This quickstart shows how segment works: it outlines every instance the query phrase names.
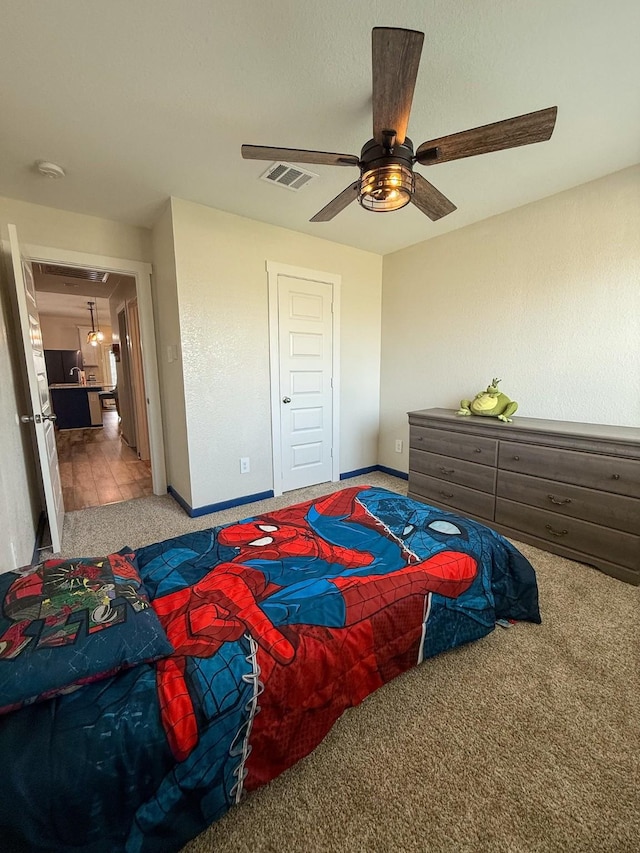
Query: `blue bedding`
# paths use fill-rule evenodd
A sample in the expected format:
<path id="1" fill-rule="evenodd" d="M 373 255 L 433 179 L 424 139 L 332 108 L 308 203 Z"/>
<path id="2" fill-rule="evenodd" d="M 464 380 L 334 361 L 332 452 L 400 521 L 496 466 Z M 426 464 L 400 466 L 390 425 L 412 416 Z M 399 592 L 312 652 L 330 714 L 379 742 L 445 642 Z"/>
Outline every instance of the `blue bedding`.
<path id="1" fill-rule="evenodd" d="M 341 714 L 394 676 L 445 650 L 479 638 L 493 630 L 498 619 L 540 621 L 535 574 L 529 562 L 502 536 L 479 524 L 382 489 L 365 486 L 345 489 L 331 495 L 226 526 L 196 532 L 139 549 L 136 553 L 140 574 L 174 652 L 156 663 L 142 664 L 66 695 L 0 716 L 0 765 L 3 770 L 3 795 L 0 799 L 0 839 L 10 851 L 84 851 L 90 853 L 176 851 L 251 791 L 270 780 L 315 748 Z"/>

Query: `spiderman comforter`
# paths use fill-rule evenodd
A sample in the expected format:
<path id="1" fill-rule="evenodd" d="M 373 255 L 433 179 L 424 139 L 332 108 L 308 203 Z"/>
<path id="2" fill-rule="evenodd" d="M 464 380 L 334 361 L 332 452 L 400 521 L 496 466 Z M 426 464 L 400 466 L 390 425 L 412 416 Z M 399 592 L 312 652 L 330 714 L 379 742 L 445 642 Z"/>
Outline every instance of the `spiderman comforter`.
<path id="1" fill-rule="evenodd" d="M 143 664 L 63 696 L 0 717 L 0 763 L 3 779 L 0 820 L 3 849 L 14 851 L 85 851 L 92 853 L 175 851 L 239 801 L 243 794 L 269 781 L 311 751 L 320 742 L 342 712 L 403 671 L 444 650 L 486 635 L 500 618 L 540 622 L 534 571 L 525 558 L 504 538 L 481 525 L 376 487 L 356 487 L 234 524 L 189 534 L 138 550 L 138 568 L 175 653 L 153 664 Z"/>

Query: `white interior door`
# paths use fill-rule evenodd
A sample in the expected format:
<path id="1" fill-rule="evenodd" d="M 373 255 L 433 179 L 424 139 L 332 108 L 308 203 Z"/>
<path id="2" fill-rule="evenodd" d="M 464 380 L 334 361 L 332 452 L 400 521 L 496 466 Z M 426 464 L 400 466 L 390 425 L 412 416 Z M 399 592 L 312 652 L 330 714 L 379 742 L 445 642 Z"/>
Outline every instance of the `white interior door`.
<path id="1" fill-rule="evenodd" d="M 17 231 L 15 225 L 8 225 L 12 262 L 21 330 L 21 341 L 24 348 L 32 413 L 20 413 L 23 423 L 34 423 L 37 452 L 44 489 L 45 504 L 51 536 L 52 549 L 56 552 L 60 552 L 64 517 L 64 506 L 53 422 L 55 418 L 51 408 L 40 326 L 36 302 L 34 280 L 30 263 L 22 258 L 18 241 Z"/>
<path id="2" fill-rule="evenodd" d="M 333 392 L 332 386 L 333 366 L 333 321 L 332 316 L 333 286 L 328 283 L 278 275 L 278 326 L 282 483 L 282 491 L 287 491 L 332 480 L 333 462 L 332 456 Z"/>

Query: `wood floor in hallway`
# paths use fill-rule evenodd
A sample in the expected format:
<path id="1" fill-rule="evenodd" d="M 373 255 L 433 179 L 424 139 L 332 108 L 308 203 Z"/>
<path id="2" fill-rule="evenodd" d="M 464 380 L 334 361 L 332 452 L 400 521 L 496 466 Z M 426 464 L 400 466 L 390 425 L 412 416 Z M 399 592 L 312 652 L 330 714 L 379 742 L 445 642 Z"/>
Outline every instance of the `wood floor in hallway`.
<path id="1" fill-rule="evenodd" d="M 153 494 L 150 464 L 139 460 L 136 454 L 120 437 L 117 411 L 103 411 L 103 428 L 67 430 L 58 431 L 56 436 L 64 503 L 66 511 L 78 510 L 93 506 L 99 506 L 145 496 Z"/>

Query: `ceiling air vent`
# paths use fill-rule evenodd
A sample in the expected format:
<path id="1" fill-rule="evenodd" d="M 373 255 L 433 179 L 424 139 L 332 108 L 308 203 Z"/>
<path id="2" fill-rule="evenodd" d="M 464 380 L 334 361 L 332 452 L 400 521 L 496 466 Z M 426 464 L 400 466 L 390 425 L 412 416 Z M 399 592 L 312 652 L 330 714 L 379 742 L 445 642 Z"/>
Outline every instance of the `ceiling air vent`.
<path id="1" fill-rule="evenodd" d="M 287 189 L 294 191 L 298 191 L 309 184 L 313 180 L 319 176 L 302 168 L 284 163 L 274 163 L 261 177 L 261 179 L 273 184 L 277 184 Z"/>
<path id="2" fill-rule="evenodd" d="M 105 272 L 80 268 L 67 267 L 48 264 L 38 264 L 39 272 L 44 275 L 50 275 L 59 276 L 67 278 L 74 278 L 89 281 L 106 283 L 110 273 Z"/>

